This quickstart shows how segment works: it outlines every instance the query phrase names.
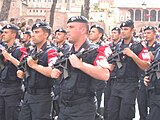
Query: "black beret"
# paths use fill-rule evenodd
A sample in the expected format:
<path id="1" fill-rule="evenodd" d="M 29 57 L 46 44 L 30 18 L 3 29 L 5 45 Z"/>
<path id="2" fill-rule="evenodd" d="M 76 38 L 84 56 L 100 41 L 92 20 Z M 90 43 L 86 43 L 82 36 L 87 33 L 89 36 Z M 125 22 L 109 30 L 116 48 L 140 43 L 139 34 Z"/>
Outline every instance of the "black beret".
<path id="1" fill-rule="evenodd" d="M 27 30 L 28 31 L 23 32 L 23 34 L 26 34 L 31 35 L 32 32 Z"/>
<path id="2" fill-rule="evenodd" d="M 2 29 L 2 30 L 7 29 L 15 30 L 18 31 L 19 29 L 19 27 L 13 24 L 9 24 L 5 25 Z"/>
<path id="3" fill-rule="evenodd" d="M 35 23 L 32 27 L 32 32 L 34 29 L 41 28 L 45 28 L 46 30 L 50 30 L 51 32 L 51 28 L 48 23 L 44 22 L 39 22 Z"/>
<path id="4" fill-rule="evenodd" d="M 144 31 L 149 30 L 151 30 L 156 31 L 156 27 L 152 26 L 148 26 L 144 28 Z"/>
<path id="5" fill-rule="evenodd" d="M 0 28 L 0 34 L 4 33 L 3 32 L 2 28 L 1 30 Z"/>
<path id="6" fill-rule="evenodd" d="M 122 30 L 118 27 L 114 27 L 111 31 L 115 31 L 114 30 L 118 31 Z"/>
<path id="7" fill-rule="evenodd" d="M 67 33 L 66 30 L 65 30 L 62 28 L 58 29 L 54 32 L 57 33 L 55 32 L 60 32 Z"/>
<path id="8" fill-rule="evenodd" d="M 120 28 L 125 27 L 134 27 L 134 22 L 132 20 L 128 20 L 126 21 L 121 23 Z"/>
<path id="9" fill-rule="evenodd" d="M 74 16 L 70 18 L 67 22 L 67 24 L 71 22 L 77 22 L 84 23 L 88 23 L 88 21 L 86 17 L 82 16 Z"/>
<path id="10" fill-rule="evenodd" d="M 91 30 L 93 28 L 97 28 L 100 33 L 104 34 L 104 29 L 99 25 L 92 25 L 90 29 Z"/>
<path id="11" fill-rule="evenodd" d="M 121 29 L 119 27 L 115 27 L 110 31 L 114 31 L 114 30 L 119 32 L 117 33 L 121 33 Z"/>

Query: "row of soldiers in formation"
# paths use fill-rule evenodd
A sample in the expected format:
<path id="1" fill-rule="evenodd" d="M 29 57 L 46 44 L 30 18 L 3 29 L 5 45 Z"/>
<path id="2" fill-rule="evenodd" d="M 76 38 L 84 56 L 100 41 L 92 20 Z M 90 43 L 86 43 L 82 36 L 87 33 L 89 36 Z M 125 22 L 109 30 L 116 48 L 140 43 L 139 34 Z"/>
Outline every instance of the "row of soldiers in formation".
<path id="1" fill-rule="evenodd" d="M 1 50 L 1 57 L 3 65 L 0 71 L 0 120 L 49 120 L 53 119 L 64 120 L 132 120 L 135 116 L 135 99 L 138 98 L 138 103 L 140 116 L 140 120 L 157 120 L 160 112 L 159 105 L 160 107 L 159 100 L 160 96 L 158 92 L 159 88 L 159 83 L 156 75 L 157 71 L 150 77 L 144 77 L 145 75 L 144 70 L 148 69 L 150 62 L 159 59 L 159 43 L 156 39 L 157 31 L 155 27 L 151 26 L 146 27 L 144 30 L 146 37 L 146 41 L 138 41 L 133 37 L 134 27 L 134 22 L 130 20 L 121 23 L 120 27 L 116 27 L 112 29 L 112 42 L 105 42 L 102 40 L 104 33 L 102 26 L 94 25 L 89 28 L 88 22 L 86 18 L 82 16 L 72 16 L 67 23 L 67 30 L 59 29 L 55 31 L 55 41 L 52 43 L 47 40 L 51 32 L 50 26 L 44 22 L 35 23 L 32 27 L 31 32 L 26 30 L 23 34 L 23 38 L 20 43 L 15 42 L 19 28 L 16 25 L 8 24 L 3 27 L 0 36 L 2 33 Z M 153 78 L 156 83 L 155 86 L 151 86 L 151 88 L 148 92 L 146 87 Z M 102 93 L 104 93 L 104 109 L 102 114 L 100 106 L 101 103 Z M 63 59 L 65 59 L 56 67 L 55 63 Z M 37 60 L 33 57 L 38 53 Z M 76 55 L 76 53 L 81 53 L 81 57 Z M 111 57 L 111 63 L 106 59 Z M 67 71 L 68 75 L 63 75 Z M 150 110 L 148 115 L 148 106 Z M 56 115 L 59 118 L 55 118 Z"/>

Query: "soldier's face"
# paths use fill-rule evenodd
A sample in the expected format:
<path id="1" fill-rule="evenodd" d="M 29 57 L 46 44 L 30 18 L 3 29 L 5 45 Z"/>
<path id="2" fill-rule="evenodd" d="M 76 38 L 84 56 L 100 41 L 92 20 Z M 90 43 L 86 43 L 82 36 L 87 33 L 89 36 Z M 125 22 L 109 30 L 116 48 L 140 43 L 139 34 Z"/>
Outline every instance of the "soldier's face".
<path id="1" fill-rule="evenodd" d="M 93 28 L 90 30 L 89 39 L 92 41 L 99 41 L 101 36 L 102 36 L 101 32 L 100 34 L 97 28 Z"/>
<path id="2" fill-rule="evenodd" d="M 120 33 L 119 35 L 118 31 L 114 30 L 111 32 L 111 37 L 113 41 L 117 41 L 120 37 Z"/>
<path id="3" fill-rule="evenodd" d="M 151 41 L 155 40 L 156 36 L 156 34 L 157 33 L 153 32 L 153 30 L 147 30 L 145 31 L 146 39 L 147 41 Z"/>
<path id="4" fill-rule="evenodd" d="M 80 40 L 81 39 L 82 31 L 82 23 L 74 22 L 70 22 L 72 23 L 68 23 L 67 26 L 67 37 L 69 41 L 69 42 L 74 43 Z"/>
<path id="5" fill-rule="evenodd" d="M 55 41 L 58 43 L 64 42 L 66 39 L 66 33 L 60 32 L 56 32 L 55 37 Z"/>
<path id="6" fill-rule="evenodd" d="M 15 39 L 15 33 L 12 33 L 12 30 L 8 29 L 4 29 L 3 31 L 2 38 L 3 36 L 3 41 L 7 43 L 10 42 L 14 37 Z"/>
<path id="7" fill-rule="evenodd" d="M 128 39 L 131 37 L 132 37 L 132 29 L 129 27 L 122 27 L 121 30 L 121 35 L 122 39 L 125 39 L 123 40 Z"/>
<path id="8" fill-rule="evenodd" d="M 30 36 L 27 34 L 23 34 L 23 41 L 29 41 L 30 40 Z"/>
<path id="9" fill-rule="evenodd" d="M 32 40 L 35 45 L 36 43 L 36 45 L 41 43 L 45 41 L 46 39 L 46 33 L 41 29 L 43 28 L 36 28 L 38 29 L 34 29 L 32 35 Z"/>

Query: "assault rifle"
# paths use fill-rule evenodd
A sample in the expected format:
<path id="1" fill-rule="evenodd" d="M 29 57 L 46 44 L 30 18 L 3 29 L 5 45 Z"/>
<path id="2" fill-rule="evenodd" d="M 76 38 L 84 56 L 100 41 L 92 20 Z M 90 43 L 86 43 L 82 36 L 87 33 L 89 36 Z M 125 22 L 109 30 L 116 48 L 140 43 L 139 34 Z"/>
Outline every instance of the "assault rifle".
<path id="1" fill-rule="evenodd" d="M 69 73 L 69 69 L 68 71 L 69 65 L 69 56 L 73 54 L 74 54 L 79 58 L 80 58 L 84 55 L 90 53 L 95 50 L 96 50 L 96 48 L 93 48 L 85 50 L 84 49 L 79 52 L 75 53 L 70 52 L 70 53 L 65 54 L 58 58 L 56 62 L 53 66 L 53 68 L 56 68 L 61 70 L 62 72 L 62 74 L 61 79 L 65 79 L 69 77 L 70 76 Z"/>
<path id="2" fill-rule="evenodd" d="M 122 50 L 119 51 L 114 52 L 108 57 L 107 61 L 108 59 L 108 63 L 112 63 L 110 64 L 115 63 L 116 63 L 119 69 L 120 68 L 122 67 L 122 63 L 121 62 L 123 57 L 124 59 L 124 55 Z"/>
<path id="3" fill-rule="evenodd" d="M 157 60 L 153 62 L 150 64 L 149 70 L 148 68 L 145 72 L 145 76 L 149 76 L 153 73 L 155 72 L 156 74 L 157 79 L 160 79 L 160 60 Z"/>
<path id="4" fill-rule="evenodd" d="M 27 69 L 27 65 L 28 67 L 27 62 L 27 57 L 29 56 L 25 57 L 24 57 L 20 63 L 17 68 L 19 70 L 23 70 L 21 71 L 25 72 L 25 76 L 27 79 L 30 75 Z M 35 54 L 32 55 L 32 58 L 33 60 L 37 60 L 40 55 L 43 51 L 41 49 L 40 51 L 35 53 Z"/>
<path id="5" fill-rule="evenodd" d="M 150 90 L 156 89 L 155 88 L 154 81 L 155 83 L 156 79 L 160 79 L 160 60 L 155 60 L 157 61 L 153 61 L 150 65 L 149 70 L 148 68 L 145 72 L 145 76 L 149 76 L 150 81 L 147 87 L 149 91 Z M 155 75 L 156 73 L 156 77 Z"/>

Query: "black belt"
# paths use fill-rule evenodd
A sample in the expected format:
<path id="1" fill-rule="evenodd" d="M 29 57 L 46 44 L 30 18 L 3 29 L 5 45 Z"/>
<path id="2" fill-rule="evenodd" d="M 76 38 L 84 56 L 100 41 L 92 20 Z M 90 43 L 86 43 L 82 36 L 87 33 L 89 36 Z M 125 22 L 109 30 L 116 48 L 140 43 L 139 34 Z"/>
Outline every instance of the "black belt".
<path id="1" fill-rule="evenodd" d="M 72 106 L 81 104 L 89 102 L 92 102 L 90 101 L 94 102 L 96 100 L 94 98 L 86 97 L 82 98 L 76 100 L 70 101 L 61 100 L 61 102 L 64 106 L 68 107 L 72 107 Z"/>
<path id="2" fill-rule="evenodd" d="M 118 78 L 117 77 L 116 82 L 121 83 L 138 83 L 139 79 L 131 78 Z"/>
<path id="3" fill-rule="evenodd" d="M 27 89 L 26 91 L 30 94 L 38 94 L 47 93 L 51 93 L 51 89 L 36 89 L 32 88 L 34 89 Z"/>

